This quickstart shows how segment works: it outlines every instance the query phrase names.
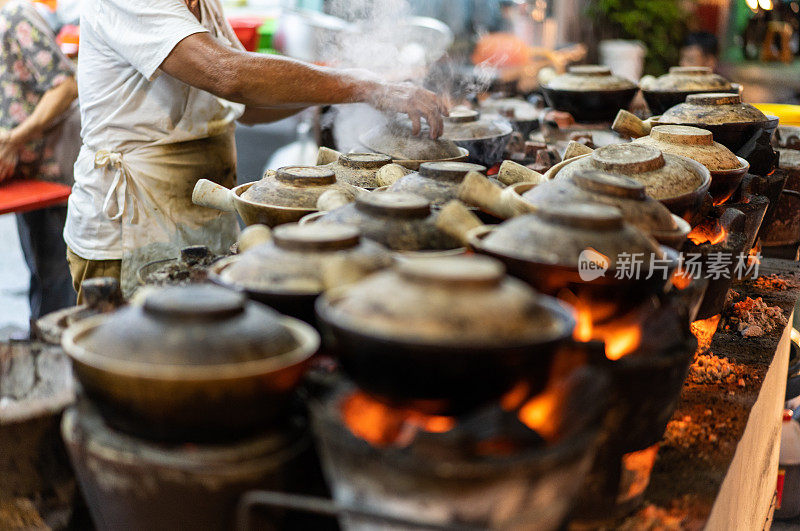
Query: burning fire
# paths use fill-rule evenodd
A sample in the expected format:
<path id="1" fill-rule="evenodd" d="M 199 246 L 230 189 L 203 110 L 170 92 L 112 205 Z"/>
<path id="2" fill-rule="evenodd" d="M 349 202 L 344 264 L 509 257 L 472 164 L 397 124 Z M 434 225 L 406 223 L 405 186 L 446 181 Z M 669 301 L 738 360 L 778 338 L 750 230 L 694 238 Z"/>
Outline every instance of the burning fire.
<path id="1" fill-rule="evenodd" d="M 355 392 L 343 400 L 341 408 L 343 420 L 352 433 L 368 442 L 374 446 L 395 446 L 404 447 L 410 445 L 419 431 L 425 431 L 431 433 L 443 433 L 449 431 L 455 427 L 455 419 L 443 416 L 426 415 L 413 410 L 400 408 L 393 408 L 373 399 L 361 392 Z"/>
<path id="2" fill-rule="evenodd" d="M 519 415 L 519 419 L 527 426 L 541 435 L 544 439 L 549 441 L 556 438 L 560 428 L 558 420 L 559 414 L 559 407 L 561 403 L 559 389 L 555 387 L 546 390 L 527 402 L 520 408 Z"/>
<path id="3" fill-rule="evenodd" d="M 624 455 L 622 459 L 622 485 L 620 494 L 618 498 L 618 503 L 625 502 L 643 494 L 649 483 L 651 472 L 657 456 L 660 442 L 646 449 Z"/>
<path id="4" fill-rule="evenodd" d="M 727 238 L 728 232 L 716 219 L 709 219 L 696 227 L 689 233 L 688 237 L 694 244 L 699 245 L 705 243 L 710 243 L 712 246 L 722 242 Z"/>
<path id="5" fill-rule="evenodd" d="M 604 342 L 606 357 L 611 360 L 617 360 L 635 351 L 641 343 L 641 329 L 640 324 L 633 314 L 617 319 L 612 323 L 604 324 L 594 324 L 588 303 L 573 296 L 571 301 L 576 311 L 576 326 L 572 337 L 579 342 L 585 342 L 596 340 Z"/>
<path id="6" fill-rule="evenodd" d="M 691 331 L 698 341 L 698 345 L 696 353 L 701 353 L 705 352 L 710 348 L 711 342 L 721 319 L 721 314 L 716 315 L 704 320 L 697 320 L 691 324 Z"/>

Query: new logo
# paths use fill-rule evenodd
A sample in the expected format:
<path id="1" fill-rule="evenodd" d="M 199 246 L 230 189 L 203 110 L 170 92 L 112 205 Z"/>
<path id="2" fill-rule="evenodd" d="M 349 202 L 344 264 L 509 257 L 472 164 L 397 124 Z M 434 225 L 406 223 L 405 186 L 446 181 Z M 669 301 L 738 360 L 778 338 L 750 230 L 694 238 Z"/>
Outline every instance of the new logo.
<path id="1" fill-rule="evenodd" d="M 586 282 L 589 282 L 601 277 L 605 274 L 609 267 L 609 259 L 604 255 L 591 248 L 587 248 L 580 253 L 578 267 L 580 279 Z"/>

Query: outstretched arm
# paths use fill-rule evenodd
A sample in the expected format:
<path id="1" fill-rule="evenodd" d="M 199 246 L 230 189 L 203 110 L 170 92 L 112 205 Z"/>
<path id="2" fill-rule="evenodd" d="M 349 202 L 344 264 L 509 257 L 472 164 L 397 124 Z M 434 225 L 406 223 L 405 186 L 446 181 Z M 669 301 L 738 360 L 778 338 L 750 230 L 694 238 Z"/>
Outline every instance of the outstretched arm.
<path id="1" fill-rule="evenodd" d="M 256 107 L 269 107 L 287 109 L 325 104 L 367 103 L 381 110 L 407 113 L 412 120 L 415 135 L 419 132 L 421 117 L 429 123 L 432 138 L 440 136 L 443 128 L 442 115 L 447 115 L 447 107 L 443 100 L 431 92 L 408 83 L 388 83 L 366 72 L 351 70 L 339 70 L 314 65 L 284 57 L 243 52 L 224 46 L 206 33 L 197 33 L 187 37 L 177 44 L 160 66 L 163 71 L 179 80 L 228 100 Z"/>

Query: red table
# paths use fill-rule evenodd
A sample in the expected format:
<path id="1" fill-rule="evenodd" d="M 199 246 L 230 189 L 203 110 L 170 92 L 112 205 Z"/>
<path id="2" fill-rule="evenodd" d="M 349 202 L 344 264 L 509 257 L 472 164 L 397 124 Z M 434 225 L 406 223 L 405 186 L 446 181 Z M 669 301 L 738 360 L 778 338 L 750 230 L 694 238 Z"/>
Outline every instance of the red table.
<path id="1" fill-rule="evenodd" d="M 0 215 L 10 213 L 20 213 L 35 210 L 66 203 L 71 191 L 71 187 L 61 184 L 29 179 L 24 180 L 14 180 L 0 185 Z"/>

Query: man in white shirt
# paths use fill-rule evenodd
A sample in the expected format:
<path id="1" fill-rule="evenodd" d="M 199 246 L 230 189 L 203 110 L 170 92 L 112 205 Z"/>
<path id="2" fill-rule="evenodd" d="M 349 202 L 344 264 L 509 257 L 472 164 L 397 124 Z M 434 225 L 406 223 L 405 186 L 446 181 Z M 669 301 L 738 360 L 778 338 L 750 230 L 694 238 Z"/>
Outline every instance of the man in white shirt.
<path id="1" fill-rule="evenodd" d="M 219 0 L 83 0 L 78 75 L 81 112 L 83 146 L 75 168 L 75 182 L 64 235 L 68 246 L 68 259 L 76 290 L 84 279 L 105 275 L 120 276 L 125 292 L 133 290 L 135 270 L 148 261 L 176 256 L 182 246 L 204 244 L 216 252 L 225 252 L 236 236 L 236 219 L 231 215 L 192 205 L 191 192 L 195 182 L 203 177 L 227 186 L 235 184 L 234 120 L 253 123 L 279 120 L 311 105 L 364 102 L 383 110 L 407 113 L 418 130 L 422 117 L 429 123 L 432 136 L 440 135 L 445 105 L 435 94 L 409 84 L 387 83 L 361 72 L 335 70 L 285 58 L 244 52 L 224 16 Z"/>

